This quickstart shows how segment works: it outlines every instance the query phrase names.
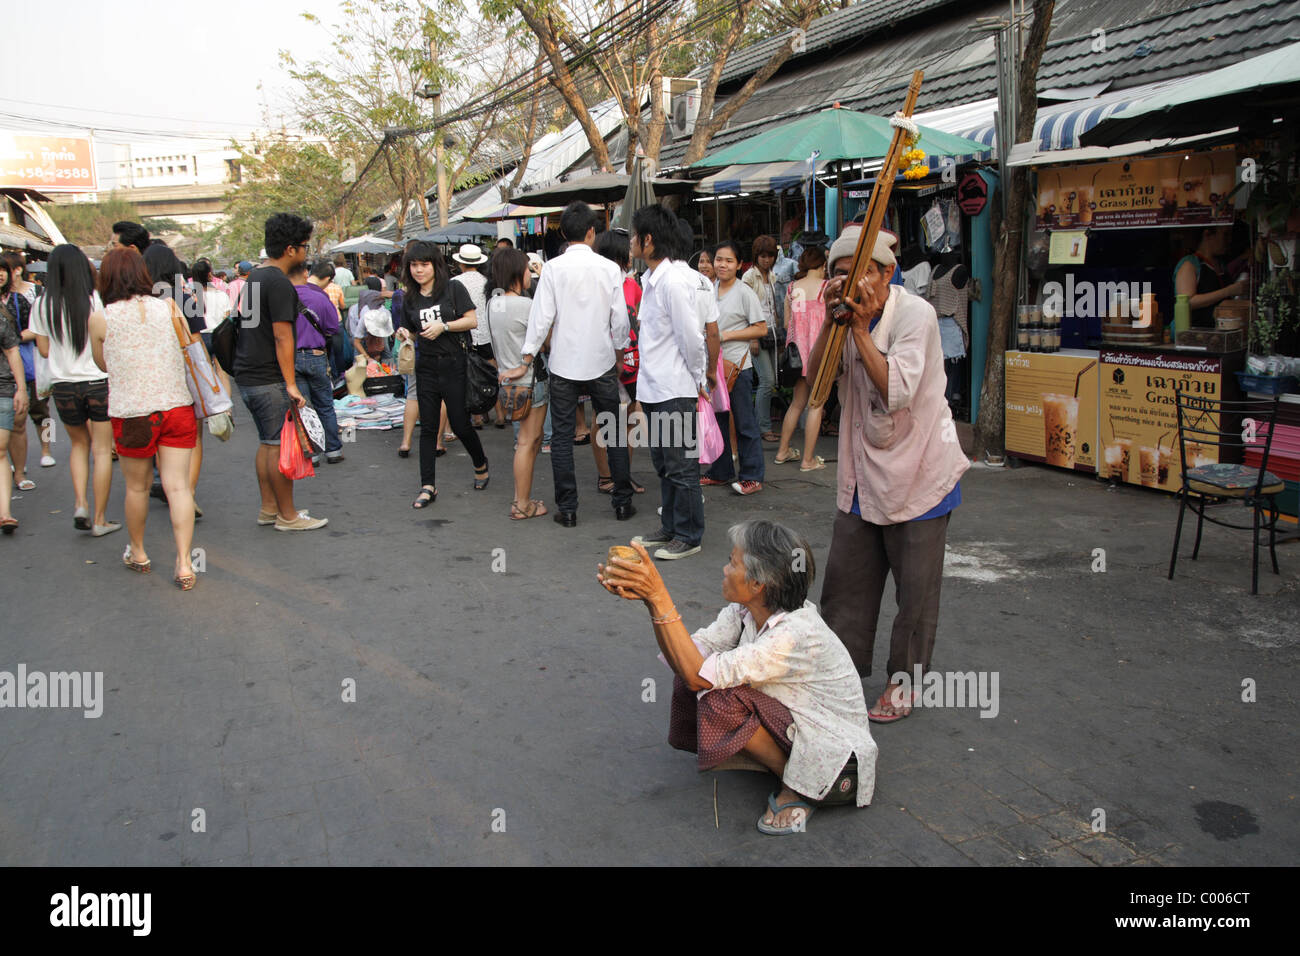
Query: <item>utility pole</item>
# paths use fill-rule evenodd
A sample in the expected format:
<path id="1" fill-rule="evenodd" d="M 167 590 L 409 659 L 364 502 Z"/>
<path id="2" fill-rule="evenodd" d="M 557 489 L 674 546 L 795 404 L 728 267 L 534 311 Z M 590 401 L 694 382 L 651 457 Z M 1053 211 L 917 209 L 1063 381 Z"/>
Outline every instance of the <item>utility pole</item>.
<path id="1" fill-rule="evenodd" d="M 436 177 L 439 226 L 444 227 L 448 224 L 450 199 L 445 161 L 445 138 L 441 125 L 435 125 L 435 173 Z M 442 115 L 441 98 L 442 92 L 440 83 L 436 77 L 438 59 L 436 38 L 430 36 L 429 45 L 430 61 L 435 77 L 430 85 L 425 86 L 426 97 L 432 100 L 435 124 L 439 124 Z"/>

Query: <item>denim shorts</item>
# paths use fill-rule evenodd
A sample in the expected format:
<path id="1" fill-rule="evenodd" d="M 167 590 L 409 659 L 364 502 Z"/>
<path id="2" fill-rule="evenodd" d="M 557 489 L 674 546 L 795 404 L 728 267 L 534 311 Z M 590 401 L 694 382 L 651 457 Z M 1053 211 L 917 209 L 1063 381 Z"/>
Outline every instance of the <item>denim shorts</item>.
<path id="1" fill-rule="evenodd" d="M 14 418 L 13 397 L 7 398 L 0 398 L 0 430 L 13 431 L 15 422 Z"/>
<path id="2" fill-rule="evenodd" d="M 549 380 L 541 376 L 536 376 L 532 391 L 531 403 L 533 407 L 543 406 L 549 404 Z"/>
<path id="3" fill-rule="evenodd" d="M 407 400 L 415 400 L 417 395 L 416 386 L 416 374 L 412 372 L 403 375 L 404 387 L 404 395 Z"/>
<path id="4" fill-rule="evenodd" d="M 239 390 L 242 398 L 256 425 L 259 441 L 263 444 L 279 446 L 280 436 L 289 408 L 290 401 L 286 386 L 282 383 L 268 385 L 248 386 L 239 385 Z"/>

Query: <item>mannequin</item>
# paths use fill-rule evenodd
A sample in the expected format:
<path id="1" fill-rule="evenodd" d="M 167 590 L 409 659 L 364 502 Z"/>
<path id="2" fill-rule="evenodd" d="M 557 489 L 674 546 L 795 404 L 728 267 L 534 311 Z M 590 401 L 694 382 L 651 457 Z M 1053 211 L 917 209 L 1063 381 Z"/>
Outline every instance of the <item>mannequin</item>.
<path id="1" fill-rule="evenodd" d="M 345 374 L 348 394 L 355 396 L 364 396 L 364 383 L 367 376 L 367 356 L 362 352 L 355 357 L 353 366 Z"/>
<path id="2" fill-rule="evenodd" d="M 960 362 L 964 359 L 969 345 L 967 284 L 970 278 L 960 253 L 945 253 L 939 259 L 930 280 L 927 298 L 935 308 L 938 318 L 948 383 L 946 392 L 949 402 L 955 406 L 960 400 Z"/>

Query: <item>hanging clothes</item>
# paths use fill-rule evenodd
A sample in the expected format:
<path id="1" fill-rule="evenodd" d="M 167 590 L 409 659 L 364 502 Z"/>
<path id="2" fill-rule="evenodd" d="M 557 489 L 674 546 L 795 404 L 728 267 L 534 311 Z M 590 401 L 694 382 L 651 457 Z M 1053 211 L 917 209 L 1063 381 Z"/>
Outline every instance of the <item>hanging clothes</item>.
<path id="1" fill-rule="evenodd" d="M 953 277 L 960 268 L 963 276 L 968 281 L 965 269 L 957 267 L 946 270 L 940 275 L 930 277 L 928 299 L 934 307 L 939 318 L 942 346 L 945 359 L 956 359 L 965 355 L 969 344 L 968 315 L 969 300 L 965 281 L 960 287 L 954 284 Z"/>

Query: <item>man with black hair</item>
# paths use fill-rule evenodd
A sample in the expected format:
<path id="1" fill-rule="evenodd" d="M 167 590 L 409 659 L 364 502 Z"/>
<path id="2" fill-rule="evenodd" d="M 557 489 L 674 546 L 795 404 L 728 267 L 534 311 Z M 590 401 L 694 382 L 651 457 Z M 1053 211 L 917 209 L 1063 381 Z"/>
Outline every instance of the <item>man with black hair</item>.
<path id="1" fill-rule="evenodd" d="M 539 280 L 530 313 L 522 358 L 525 364 L 501 374 L 503 383 L 523 377 L 550 334 L 550 406 L 552 418 L 551 454 L 557 510 L 553 520 L 565 527 L 575 527 L 578 498 L 572 450 L 579 394 L 590 395 L 598 421 L 618 421 L 619 403 L 619 370 L 631 337 L 621 270 L 616 264 L 594 252 L 596 216 L 587 204 L 576 200 L 563 210 L 560 231 L 569 244 L 565 252 L 549 261 Z M 625 521 L 635 515 L 628 448 L 613 442 L 607 448 L 614 488 L 612 498 L 616 519 Z"/>
<path id="2" fill-rule="evenodd" d="M 338 311 L 320 286 L 309 275 L 306 261 L 289 267 L 287 275 L 298 293 L 300 308 L 296 326 L 296 348 L 295 371 L 305 385 L 310 402 L 320 418 L 325 432 L 325 455 L 328 463 L 338 463 L 344 460 L 340 435 L 333 403 L 333 381 L 330 373 L 329 354 L 330 340 L 340 331 L 340 319 Z"/>
<path id="3" fill-rule="evenodd" d="M 150 244 L 150 234 L 142 225 L 129 221 L 119 221 L 112 225 L 113 236 L 109 248 L 134 246 L 143 255 Z"/>
<path id="4" fill-rule="evenodd" d="M 514 248 L 513 240 L 507 237 L 502 237 L 497 240 L 495 248 L 499 250 L 502 249 L 510 249 Z"/>
<path id="5" fill-rule="evenodd" d="M 287 213 L 277 213 L 266 220 L 264 236 L 267 260 L 251 272 L 239 308 L 240 320 L 233 374 L 245 404 L 256 425 L 260 442 L 255 462 L 261 500 L 257 523 L 262 526 L 273 525 L 280 531 L 306 531 L 326 526 L 327 518 L 313 518 L 295 508 L 292 481 L 279 470 L 280 436 L 291 401 L 301 408 L 307 402 L 297 387 L 295 372 L 296 346 L 296 324 L 300 309 L 299 295 L 286 274 L 305 260 L 313 227 L 309 220 Z"/>
<path id="6" fill-rule="evenodd" d="M 700 484 L 696 413 L 698 396 L 708 396 L 707 349 L 697 307 L 696 289 L 688 274 L 673 261 L 685 258 L 684 239 L 675 215 L 659 204 L 639 208 L 634 214 L 631 256 L 645 260 L 649 268 L 642 280 L 644 292 L 639 317 L 640 366 L 636 394 L 650 422 L 652 460 L 660 479 L 663 504 L 660 529 L 637 539 L 646 547 L 657 546 L 654 557 L 667 561 L 699 553 L 704 529 L 703 499 Z"/>

